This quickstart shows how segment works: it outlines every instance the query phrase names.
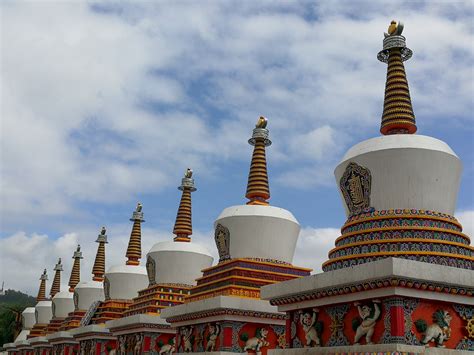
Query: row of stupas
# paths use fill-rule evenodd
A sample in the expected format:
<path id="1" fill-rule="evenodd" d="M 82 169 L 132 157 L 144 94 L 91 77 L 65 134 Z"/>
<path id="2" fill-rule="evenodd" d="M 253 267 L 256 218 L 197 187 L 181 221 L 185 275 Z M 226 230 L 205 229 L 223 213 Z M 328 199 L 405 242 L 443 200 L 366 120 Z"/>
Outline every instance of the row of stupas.
<path id="1" fill-rule="evenodd" d="M 388 65 L 381 130 L 382 136 L 364 141 L 350 148 L 336 168 L 335 176 L 348 217 L 320 274 L 310 275 L 311 270 L 292 265 L 300 227 L 292 212 L 269 205 L 270 194 L 265 150 L 271 143 L 266 118 L 260 117 L 249 141 L 253 148 L 246 194 L 247 204 L 225 208 L 214 223 L 214 237 L 219 257 L 216 265 L 206 249 L 192 242 L 191 194 L 195 189 L 192 171 L 188 169 L 179 188 L 182 192 L 172 240 L 155 244 L 147 254 L 145 267 L 141 266 L 141 224 L 143 220 L 142 205 L 138 205 L 132 217 L 133 226 L 124 264 L 110 267 L 105 273 L 106 232 L 103 228 L 97 240 L 99 244 L 91 281 L 79 283 L 80 247 L 75 251 L 68 291 L 59 292 L 61 263 L 57 263 L 49 300 L 45 297 L 47 271 L 42 274 L 37 306 L 23 312 L 24 329 L 16 342 L 5 346 L 9 354 L 162 354 L 182 353 L 329 354 L 435 354 L 473 353 L 474 345 L 474 249 L 454 215 L 461 171 L 461 161 L 447 144 L 434 138 L 414 134 L 417 129 L 403 62 L 413 55 L 407 47 L 401 22 L 392 21 L 377 58 Z"/>

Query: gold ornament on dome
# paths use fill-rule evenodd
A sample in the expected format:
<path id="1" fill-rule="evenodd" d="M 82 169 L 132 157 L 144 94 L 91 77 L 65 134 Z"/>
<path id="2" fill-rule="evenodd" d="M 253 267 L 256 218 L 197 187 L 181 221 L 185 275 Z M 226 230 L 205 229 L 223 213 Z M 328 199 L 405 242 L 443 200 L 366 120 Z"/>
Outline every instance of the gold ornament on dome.
<path id="1" fill-rule="evenodd" d="M 402 34 L 404 26 L 402 22 L 400 21 L 398 21 L 392 20 L 389 26 L 387 32 L 389 33 L 385 33 L 385 36 L 399 36 Z"/>
<path id="2" fill-rule="evenodd" d="M 367 211 L 370 207 L 371 179 L 371 175 L 369 170 L 355 163 L 351 162 L 347 167 L 343 175 L 340 180 L 340 188 L 351 216 Z"/>

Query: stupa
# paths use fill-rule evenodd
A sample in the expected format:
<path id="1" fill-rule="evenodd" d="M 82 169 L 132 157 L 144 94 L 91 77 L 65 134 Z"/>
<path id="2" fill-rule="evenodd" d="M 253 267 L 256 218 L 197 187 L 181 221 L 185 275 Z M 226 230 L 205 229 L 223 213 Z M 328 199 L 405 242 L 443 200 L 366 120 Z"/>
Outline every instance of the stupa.
<path id="1" fill-rule="evenodd" d="M 125 265 L 118 265 L 110 267 L 105 274 L 104 279 L 104 292 L 105 300 L 101 302 L 93 302 L 89 309 L 81 321 L 81 326 L 70 331 L 69 333 L 78 344 L 79 352 L 89 353 L 98 348 L 104 351 L 114 350 L 116 346 L 116 337 L 112 335 L 104 325 L 105 322 L 114 319 L 122 318 L 125 312 L 132 303 L 132 299 L 137 296 L 139 291 L 147 287 L 148 283 L 148 279 L 145 268 L 140 266 L 141 252 L 141 223 L 144 222 L 144 216 L 142 210 L 142 206 L 139 202 L 131 218 L 133 225 L 126 253 L 127 260 Z M 102 253 L 99 241 L 99 250 L 97 255 L 102 255 Z M 101 266 L 96 269 L 100 275 Z"/>
<path id="2" fill-rule="evenodd" d="M 73 255 L 74 262 L 71 271 L 70 279 L 68 284 L 69 288 L 67 291 L 60 291 L 60 273 L 62 270 L 61 259 L 55 267 L 55 276 L 51 290 L 53 318 L 51 320 L 49 324 L 45 329 L 44 334 L 47 335 L 59 331 L 62 324 L 70 312 L 74 310 L 73 294 L 76 286 L 80 280 L 80 261 L 83 257 L 80 249 L 80 245 L 78 245 L 76 250 Z"/>
<path id="3" fill-rule="evenodd" d="M 184 303 L 185 298 L 196 283 L 196 279 L 201 276 L 201 270 L 212 265 L 213 257 L 204 247 L 191 241 L 192 229 L 192 212 L 191 193 L 196 191 L 192 170 L 188 168 L 178 189 L 182 192 L 173 232 L 175 236 L 172 241 L 159 242 L 153 245 L 147 255 L 147 261 L 146 265 L 148 276 L 149 285 L 146 289 L 139 291 L 138 295 L 125 313 L 125 317 L 120 319 L 107 322 L 106 325 L 118 339 L 119 351 L 125 353 L 137 351 L 143 353 L 154 352 L 171 353 L 175 347 L 174 340 L 176 331 L 165 321 L 159 317 L 160 311 L 164 308 Z"/>
<path id="4" fill-rule="evenodd" d="M 309 347 L 318 347 L 317 353 L 373 354 L 402 352 L 411 354 L 454 353 L 442 349 L 474 350 L 474 250 L 454 215 L 460 180 L 461 161 L 447 144 L 435 138 L 414 134 L 417 129 L 403 62 L 412 57 L 412 52 L 406 45 L 402 23 L 393 20 L 383 41 L 383 48 L 377 58 L 388 65 L 381 129 L 382 136 L 366 140 L 349 149 L 334 171 L 346 211 L 347 219 L 333 249 L 329 253 L 329 260 L 322 265 L 324 273 L 265 287 L 261 295 L 287 314 L 289 320 L 286 330 L 288 350 L 273 350 L 273 354 L 306 354 Z"/>
<path id="5" fill-rule="evenodd" d="M 40 278 L 40 285 L 38 293 L 36 300 L 38 302 L 35 307 L 35 323 L 29 334 L 27 338 L 37 337 L 42 335 L 45 328 L 48 324 L 52 317 L 52 302 L 46 298 L 46 281 L 48 280 L 46 268 L 43 272 Z"/>
<path id="6" fill-rule="evenodd" d="M 260 300 L 260 286 L 309 275 L 309 269 L 292 266 L 292 262 L 300 227 L 294 216 L 287 210 L 269 205 L 270 192 L 268 179 L 265 148 L 271 144 L 267 127 L 267 119 L 260 117 L 249 141 L 254 147 L 247 188 L 247 204 L 229 207 L 222 212 L 214 223 L 215 232 L 214 236 L 219 255 L 219 261 L 217 265 L 205 269 L 183 304 L 161 310 L 161 316 L 177 328 L 176 352 L 228 351 L 233 352 L 258 351 L 279 346 L 284 340 L 285 314 L 278 311 L 266 301 Z"/>
<path id="7" fill-rule="evenodd" d="M 61 325 L 60 330 L 63 331 L 73 329 L 79 327 L 87 311 L 91 314 L 101 302 L 105 300 L 103 285 L 105 270 L 105 245 L 107 242 L 106 228 L 102 226 L 100 233 L 97 238 L 96 242 L 98 246 L 92 272 L 92 280 L 79 282 L 74 289 L 74 293 L 73 297 L 74 303 L 74 311 L 70 312 Z M 87 318 L 83 321 L 87 322 Z"/>

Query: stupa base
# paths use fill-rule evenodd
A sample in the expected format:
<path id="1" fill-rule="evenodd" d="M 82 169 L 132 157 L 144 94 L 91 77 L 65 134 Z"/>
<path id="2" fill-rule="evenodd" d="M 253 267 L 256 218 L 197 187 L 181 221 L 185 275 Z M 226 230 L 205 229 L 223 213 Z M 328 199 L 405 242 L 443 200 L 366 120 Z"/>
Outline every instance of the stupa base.
<path id="1" fill-rule="evenodd" d="M 48 355 L 53 352 L 52 351 L 52 346 L 45 337 L 37 337 L 29 340 L 30 343 L 34 351 L 34 354 L 43 355 Z"/>
<path id="2" fill-rule="evenodd" d="M 285 314 L 277 311 L 276 307 L 272 306 L 266 301 L 226 296 L 219 296 L 211 298 L 192 302 L 178 306 L 164 309 L 161 316 L 176 327 L 176 352 L 181 353 L 195 353 L 206 352 L 206 354 L 218 354 L 251 352 L 259 348 L 262 354 L 266 354 L 267 350 L 285 346 Z"/>
<path id="3" fill-rule="evenodd" d="M 474 271 L 396 258 L 388 258 L 383 260 L 323 273 L 304 278 L 264 287 L 262 291 L 262 297 L 278 307 L 279 311 L 286 312 L 289 319 L 286 328 L 286 348 L 298 348 L 295 354 L 304 353 L 309 348 L 322 353 L 337 353 L 340 346 L 355 354 L 359 352 L 352 347 L 367 344 L 376 347 L 405 345 L 414 347 L 413 354 L 430 346 L 439 349 L 474 350 Z"/>
<path id="4" fill-rule="evenodd" d="M 103 325 L 90 325 L 78 328 L 69 331 L 78 344 L 79 354 L 108 354 L 112 351 L 117 349 L 117 338 Z"/>
<path id="5" fill-rule="evenodd" d="M 165 320 L 161 319 L 159 315 L 153 315 L 139 314 L 107 322 L 106 326 L 113 335 L 117 337 L 118 348 L 120 353 L 135 353 L 166 354 L 174 352 L 175 348 L 175 340 L 176 330 L 169 325 Z"/>
<path id="6" fill-rule="evenodd" d="M 70 332 L 61 331 L 59 332 L 53 333 L 45 337 L 51 346 L 52 347 L 51 354 L 77 354 L 79 349 L 78 342 L 75 340 Z"/>

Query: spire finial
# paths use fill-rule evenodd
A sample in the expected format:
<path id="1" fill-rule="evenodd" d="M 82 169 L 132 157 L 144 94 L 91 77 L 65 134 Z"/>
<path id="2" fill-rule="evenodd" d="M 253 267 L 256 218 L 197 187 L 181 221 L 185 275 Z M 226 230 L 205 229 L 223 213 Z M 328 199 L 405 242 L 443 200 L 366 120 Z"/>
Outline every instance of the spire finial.
<path id="1" fill-rule="evenodd" d="M 407 79 L 403 62 L 411 58 L 412 52 L 406 45 L 406 41 L 405 37 L 401 35 L 404 27 L 403 22 L 392 20 L 388 29 L 388 33 L 384 33 L 383 50 L 379 52 L 377 58 L 381 61 L 388 64 L 384 103 L 384 107 L 380 132 L 384 135 L 397 134 L 411 134 L 415 133 L 417 129 L 414 116 Z"/>
<path id="2" fill-rule="evenodd" d="M 139 261 L 141 257 L 141 222 L 144 222 L 142 208 L 142 204 L 138 202 L 136 209 L 133 213 L 132 217 L 130 220 L 134 222 L 132 229 L 126 254 L 127 259 L 126 264 L 129 265 L 139 265 Z"/>
<path id="3" fill-rule="evenodd" d="M 175 242 L 190 242 L 191 240 L 190 235 L 192 235 L 192 213 L 191 192 L 197 191 L 194 185 L 194 180 L 192 177 L 193 173 L 192 169 L 188 168 L 185 172 L 182 182 L 178 189 L 182 191 L 182 194 L 180 202 L 174 227 L 173 232 L 176 236 L 174 239 Z"/>
<path id="4" fill-rule="evenodd" d="M 80 245 L 78 243 L 76 251 L 74 252 L 73 257 L 74 261 L 68 285 L 69 285 L 69 292 L 74 292 L 74 289 L 76 286 L 80 281 L 80 259 L 83 259 Z"/>
<path id="5" fill-rule="evenodd" d="M 260 116 L 257 122 L 256 127 L 253 131 L 252 138 L 249 139 L 249 144 L 254 146 L 247 187 L 246 196 L 249 200 L 246 204 L 253 205 L 267 205 L 270 203 L 267 201 L 270 197 L 270 193 L 268 179 L 266 158 L 265 147 L 270 146 L 271 142 L 269 138 L 269 132 L 266 127 L 268 122 L 266 118 L 262 116 Z"/>
<path id="6" fill-rule="evenodd" d="M 93 280 L 101 282 L 104 280 L 105 268 L 105 244 L 109 242 L 107 242 L 106 228 L 102 227 L 97 239 L 96 242 L 99 243 L 92 271 L 93 276 Z"/>
<path id="7" fill-rule="evenodd" d="M 63 271 L 63 267 L 61 262 L 61 258 L 59 258 L 57 263 L 54 268 L 55 273 L 53 281 L 50 292 L 51 299 L 55 296 L 56 292 L 57 294 L 60 290 L 61 278 L 61 271 Z"/>
<path id="8" fill-rule="evenodd" d="M 40 278 L 40 284 L 39 291 L 37 297 L 37 302 L 46 300 L 46 280 L 48 280 L 47 273 L 46 269 L 45 268 Z"/>

